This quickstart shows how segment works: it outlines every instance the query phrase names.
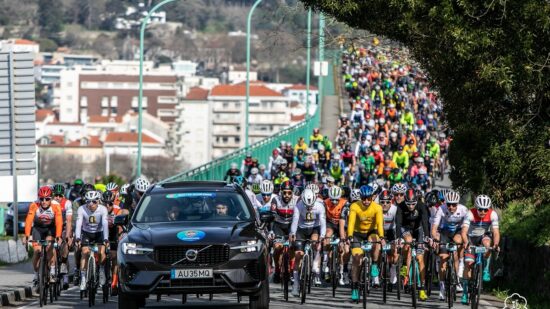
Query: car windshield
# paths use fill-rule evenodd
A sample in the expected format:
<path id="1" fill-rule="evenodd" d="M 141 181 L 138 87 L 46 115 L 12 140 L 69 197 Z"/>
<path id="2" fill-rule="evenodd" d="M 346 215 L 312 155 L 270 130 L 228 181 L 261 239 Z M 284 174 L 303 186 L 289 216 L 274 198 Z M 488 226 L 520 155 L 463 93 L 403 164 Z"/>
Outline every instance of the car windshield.
<path id="1" fill-rule="evenodd" d="M 197 221 L 247 221 L 252 220 L 252 216 L 242 196 L 234 192 L 194 192 L 153 194 L 145 196 L 143 201 L 138 208 L 133 222 L 140 223 L 180 222 Z"/>

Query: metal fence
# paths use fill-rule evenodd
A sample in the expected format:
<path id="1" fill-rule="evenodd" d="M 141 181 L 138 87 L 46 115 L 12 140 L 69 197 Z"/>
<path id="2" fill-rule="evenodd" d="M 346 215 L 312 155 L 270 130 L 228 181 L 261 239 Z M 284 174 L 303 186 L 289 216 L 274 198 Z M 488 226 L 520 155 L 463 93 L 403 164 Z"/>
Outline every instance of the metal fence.
<path id="1" fill-rule="evenodd" d="M 271 156 L 273 149 L 278 148 L 280 141 L 289 141 L 295 144 L 301 136 L 309 143 L 309 137 L 313 128 L 319 127 L 320 121 L 320 106 L 318 106 L 314 114 L 310 118 L 295 125 L 285 129 L 265 139 L 231 153 L 223 156 L 203 165 L 181 173 L 163 180 L 159 183 L 180 181 L 203 180 L 223 180 L 226 173 L 232 163 L 237 163 L 239 168 L 247 153 L 250 152 L 254 158 L 259 158 L 260 163 L 268 163 L 264 161 Z M 335 90 L 334 83 L 339 81 L 334 79 L 339 77 L 339 52 L 334 50 L 327 51 L 327 59 L 331 59 L 328 75 L 323 80 L 323 93 L 319 93 L 319 97 L 330 95 L 335 95 Z"/>

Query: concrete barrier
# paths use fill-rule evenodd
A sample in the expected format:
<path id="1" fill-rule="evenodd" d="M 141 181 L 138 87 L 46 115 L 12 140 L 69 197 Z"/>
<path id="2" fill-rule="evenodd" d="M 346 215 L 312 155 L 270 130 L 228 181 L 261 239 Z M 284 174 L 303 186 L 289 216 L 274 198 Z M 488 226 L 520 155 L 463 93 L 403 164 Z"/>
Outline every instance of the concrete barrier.
<path id="1" fill-rule="evenodd" d="M 6 263 L 10 264 L 22 262 L 28 259 L 28 254 L 24 246 L 21 241 L 22 240 L 17 240 L 17 242 L 12 239 L 8 240 L 0 240 L 0 261 Z"/>

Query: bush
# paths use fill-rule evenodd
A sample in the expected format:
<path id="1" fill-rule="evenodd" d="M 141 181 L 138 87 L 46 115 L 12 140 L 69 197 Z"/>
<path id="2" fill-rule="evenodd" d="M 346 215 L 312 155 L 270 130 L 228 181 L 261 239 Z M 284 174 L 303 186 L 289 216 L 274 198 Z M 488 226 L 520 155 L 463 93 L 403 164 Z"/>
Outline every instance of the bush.
<path id="1" fill-rule="evenodd" d="M 517 240 L 521 240 L 536 246 L 550 245 L 550 225 L 547 224 L 550 222 L 550 205 L 535 205 L 534 203 L 527 200 L 522 200 L 509 203 L 507 208 L 504 209 L 501 220 L 501 228 L 502 234 Z"/>
<path id="2" fill-rule="evenodd" d="M 40 51 L 47 52 L 53 52 L 57 50 L 58 46 L 56 42 L 50 39 L 46 38 L 39 38 L 41 39 L 37 39 L 37 40 L 39 44 Z"/>

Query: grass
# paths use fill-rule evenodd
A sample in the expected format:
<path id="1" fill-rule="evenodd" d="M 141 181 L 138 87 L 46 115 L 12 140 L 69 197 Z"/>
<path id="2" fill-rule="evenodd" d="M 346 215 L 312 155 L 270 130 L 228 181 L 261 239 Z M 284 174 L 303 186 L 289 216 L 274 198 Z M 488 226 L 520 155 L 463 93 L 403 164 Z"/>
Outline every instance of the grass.
<path id="1" fill-rule="evenodd" d="M 503 301 L 510 295 L 509 290 L 510 289 L 502 290 L 498 287 L 495 288 L 493 288 L 490 293 L 494 296 Z"/>

